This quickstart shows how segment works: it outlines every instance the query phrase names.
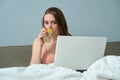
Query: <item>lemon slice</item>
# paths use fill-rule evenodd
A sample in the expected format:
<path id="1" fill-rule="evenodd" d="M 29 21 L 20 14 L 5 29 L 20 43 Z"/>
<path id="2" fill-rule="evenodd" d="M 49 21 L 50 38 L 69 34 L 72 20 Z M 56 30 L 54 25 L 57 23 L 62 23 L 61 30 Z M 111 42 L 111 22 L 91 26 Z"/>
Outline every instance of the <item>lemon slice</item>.
<path id="1" fill-rule="evenodd" d="M 48 34 L 52 35 L 53 34 L 53 30 L 49 28 L 47 30 Z"/>

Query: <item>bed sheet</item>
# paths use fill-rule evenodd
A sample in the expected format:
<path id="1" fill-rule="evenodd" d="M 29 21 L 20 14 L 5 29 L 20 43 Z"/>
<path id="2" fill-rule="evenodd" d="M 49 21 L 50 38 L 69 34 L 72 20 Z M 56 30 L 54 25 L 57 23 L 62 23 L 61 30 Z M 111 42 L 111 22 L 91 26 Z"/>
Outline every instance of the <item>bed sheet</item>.
<path id="1" fill-rule="evenodd" d="M 0 80 L 120 80 L 120 56 L 107 56 L 103 58 L 102 58 L 91 65 L 88 69 L 88 70 L 82 73 L 80 72 L 78 72 L 69 68 L 59 66 L 55 66 L 54 64 L 45 65 L 47 64 L 34 64 L 27 67 L 14 67 L 4 68 L 0 68 Z"/>

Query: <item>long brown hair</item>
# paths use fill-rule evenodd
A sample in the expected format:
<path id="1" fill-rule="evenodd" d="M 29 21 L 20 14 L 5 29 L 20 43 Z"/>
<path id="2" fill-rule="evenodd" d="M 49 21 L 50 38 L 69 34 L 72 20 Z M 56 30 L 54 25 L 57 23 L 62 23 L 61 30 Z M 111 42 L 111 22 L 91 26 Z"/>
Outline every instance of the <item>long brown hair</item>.
<path id="1" fill-rule="evenodd" d="M 59 28 L 59 34 L 62 35 L 66 35 L 70 36 L 71 35 L 68 31 L 68 28 L 66 20 L 64 14 L 63 16 L 63 12 L 58 8 L 54 7 L 51 7 L 47 9 L 44 14 L 42 21 L 42 26 L 44 26 L 44 16 L 47 14 L 52 14 L 54 16 Z"/>

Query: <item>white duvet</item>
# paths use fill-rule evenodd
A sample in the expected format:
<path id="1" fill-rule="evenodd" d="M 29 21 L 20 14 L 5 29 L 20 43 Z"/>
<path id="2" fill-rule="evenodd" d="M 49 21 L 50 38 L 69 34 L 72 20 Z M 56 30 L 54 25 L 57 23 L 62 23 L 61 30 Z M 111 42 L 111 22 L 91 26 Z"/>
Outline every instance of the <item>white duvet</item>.
<path id="1" fill-rule="evenodd" d="M 16 67 L 4 68 L 0 68 L 0 80 L 120 80 L 120 56 L 109 56 L 105 57 L 97 61 L 88 68 L 88 70 L 82 73 L 76 71 L 68 68 L 58 66 L 54 66 L 54 64 L 44 65 L 46 64 L 37 64 L 31 65 L 27 67 Z"/>

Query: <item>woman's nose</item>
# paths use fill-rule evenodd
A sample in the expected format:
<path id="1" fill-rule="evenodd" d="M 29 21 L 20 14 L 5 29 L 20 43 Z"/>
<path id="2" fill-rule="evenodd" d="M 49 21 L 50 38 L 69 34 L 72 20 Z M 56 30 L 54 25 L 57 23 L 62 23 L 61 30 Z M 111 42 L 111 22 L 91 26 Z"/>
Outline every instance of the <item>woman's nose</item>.
<path id="1" fill-rule="evenodd" d="M 49 28 L 52 28 L 52 24 L 49 24 Z"/>

